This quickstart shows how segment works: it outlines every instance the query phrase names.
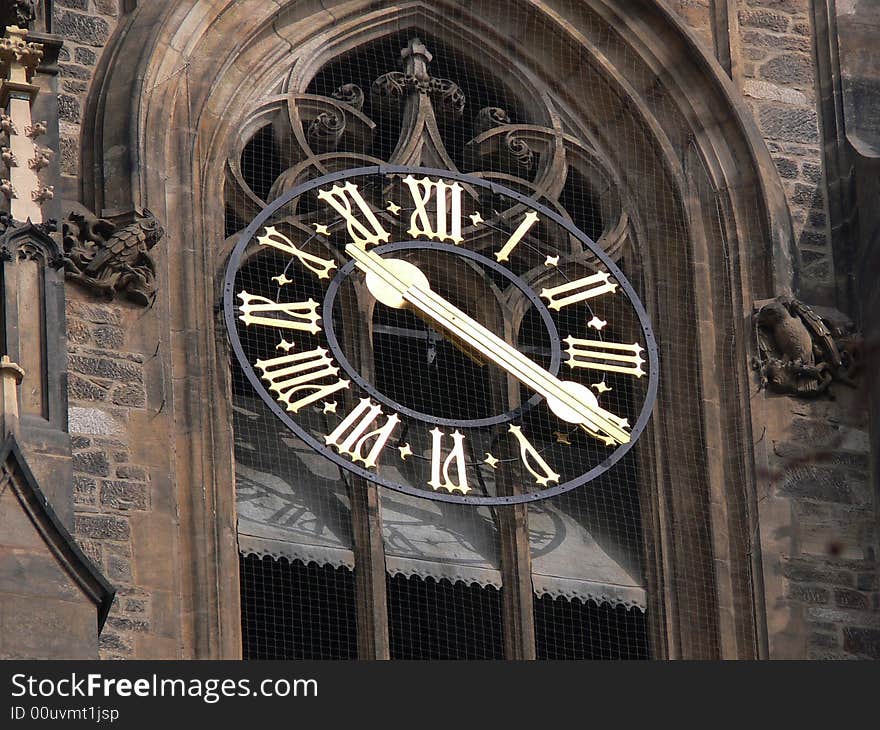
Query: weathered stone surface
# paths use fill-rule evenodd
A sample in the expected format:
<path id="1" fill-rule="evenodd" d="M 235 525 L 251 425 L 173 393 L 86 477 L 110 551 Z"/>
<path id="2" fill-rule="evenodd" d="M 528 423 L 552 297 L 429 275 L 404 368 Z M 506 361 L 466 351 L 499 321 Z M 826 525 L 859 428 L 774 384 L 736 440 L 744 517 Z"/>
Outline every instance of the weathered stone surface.
<path id="1" fill-rule="evenodd" d="M 76 401 L 106 401 L 108 393 L 107 387 L 96 383 L 75 373 L 71 372 L 68 379 L 69 389 L 69 399 Z"/>
<path id="2" fill-rule="evenodd" d="M 108 577 L 111 581 L 118 582 L 128 583 L 132 582 L 131 561 L 123 557 L 113 555 L 108 557 L 107 566 Z"/>
<path id="3" fill-rule="evenodd" d="M 142 482 L 104 481 L 101 487 L 101 504 L 106 507 L 123 510 L 143 510 L 148 508 L 148 499 L 147 486 Z"/>
<path id="4" fill-rule="evenodd" d="M 68 299 L 66 306 L 68 316 L 80 318 L 94 324 L 108 324 L 118 326 L 122 324 L 121 316 L 117 308 L 112 306 L 72 300 Z"/>
<path id="5" fill-rule="evenodd" d="M 75 517 L 74 527 L 76 534 L 90 538 L 96 539 L 119 540 L 130 540 L 130 527 L 126 518 L 107 515 L 90 515 L 80 514 Z"/>
<path id="6" fill-rule="evenodd" d="M 100 18 L 73 12 L 61 12 L 55 15 L 54 32 L 84 44 L 94 46 L 103 46 L 109 38 L 110 27 L 106 21 Z"/>
<path id="7" fill-rule="evenodd" d="M 743 84 L 743 90 L 746 95 L 758 99 L 762 99 L 781 102 L 787 104 L 804 105 L 809 101 L 803 92 L 766 81 L 753 79 L 746 79 Z"/>
<path id="8" fill-rule="evenodd" d="M 123 346 L 125 337 L 123 328 L 107 325 L 95 326 L 91 331 L 91 336 L 95 346 L 110 350 L 117 350 Z"/>
<path id="9" fill-rule="evenodd" d="M 99 640 L 99 645 L 102 650 L 107 651 L 115 651 L 124 654 L 128 654 L 132 649 L 131 642 L 123 636 L 113 632 L 104 630 Z"/>
<path id="10" fill-rule="evenodd" d="M 76 63 L 88 66 L 93 66 L 97 61 L 97 54 L 90 49 L 83 47 L 77 47 L 74 52 L 74 59 Z"/>
<path id="11" fill-rule="evenodd" d="M 792 179 L 798 177 L 798 166 L 795 161 L 785 158 L 775 158 L 774 162 L 780 175 L 784 178 Z"/>
<path id="12" fill-rule="evenodd" d="M 757 9 L 749 10 L 743 9 L 739 11 L 739 20 L 741 27 L 750 28 L 759 28 L 776 32 L 783 32 L 787 30 L 791 20 L 788 16 L 775 12 Z"/>
<path id="13" fill-rule="evenodd" d="M 794 204 L 808 206 L 819 205 L 823 205 L 823 198 L 821 190 L 815 186 L 796 183 L 794 189 L 791 199 Z"/>
<path id="14" fill-rule="evenodd" d="M 146 481 L 147 476 L 146 472 L 142 467 L 130 465 L 121 465 L 116 468 L 117 477 L 134 481 Z"/>
<path id="15" fill-rule="evenodd" d="M 108 625 L 118 630 L 125 631 L 144 632 L 149 630 L 149 625 L 146 621 L 130 619 L 131 618 L 117 617 L 112 616 L 107 621 Z"/>
<path id="16" fill-rule="evenodd" d="M 125 432 L 125 427 L 110 414 L 100 409 L 71 406 L 68 411 L 68 417 L 69 429 L 71 433 L 107 436 L 118 436 Z"/>
<path id="17" fill-rule="evenodd" d="M 117 0 L 94 0 L 95 9 L 102 14 L 115 17 L 118 11 L 118 5 Z"/>
<path id="18" fill-rule="evenodd" d="M 783 575 L 793 581 L 805 583 L 823 583 L 848 587 L 852 586 L 854 581 L 853 574 L 847 570 L 810 559 L 800 558 L 792 558 L 783 565 Z"/>
<path id="19" fill-rule="evenodd" d="M 141 614 L 146 612 L 147 606 L 146 601 L 138 599 L 132 599 L 130 598 L 125 600 L 124 607 L 126 613 Z"/>
<path id="20" fill-rule="evenodd" d="M 81 114 L 80 104 L 77 98 L 61 93 L 58 97 L 58 109 L 60 118 L 69 122 L 78 124 L 80 122 Z"/>
<path id="21" fill-rule="evenodd" d="M 125 382 L 143 383 L 143 375 L 141 366 L 126 360 L 104 357 L 95 357 L 79 355 L 72 355 L 69 359 L 69 367 L 71 371 L 100 378 Z"/>
<path id="22" fill-rule="evenodd" d="M 830 594 L 827 589 L 794 584 L 790 587 L 788 595 L 790 599 L 805 603 L 814 604 L 824 604 L 828 602 Z"/>
<path id="23" fill-rule="evenodd" d="M 62 137 L 60 141 L 61 151 L 61 166 L 62 174 L 69 175 L 77 175 L 79 168 L 79 149 L 78 140 L 68 137 Z"/>
<path id="24" fill-rule="evenodd" d="M 847 652 L 858 655 L 868 657 L 872 659 L 880 659 L 880 630 L 871 628 L 848 627 L 844 629 L 844 647 Z"/>
<path id="25" fill-rule="evenodd" d="M 116 405 L 140 408 L 146 404 L 146 397 L 143 386 L 133 383 L 118 387 L 113 391 L 112 400 Z"/>
<path id="26" fill-rule="evenodd" d="M 816 113 L 813 109 L 805 108 L 798 108 L 770 102 L 766 102 L 760 105 L 759 114 L 759 120 L 761 128 L 768 137 L 795 142 L 814 144 L 818 142 L 818 121 Z"/>
<path id="27" fill-rule="evenodd" d="M 79 10 L 88 10 L 89 0 L 55 0 L 55 4 L 61 7 Z"/>
<path id="28" fill-rule="evenodd" d="M 81 94 L 87 91 L 88 87 L 87 83 L 85 81 L 69 80 L 63 80 L 62 87 L 64 91 L 74 94 Z"/>
<path id="29" fill-rule="evenodd" d="M 850 482 L 855 476 L 843 470 L 830 467 L 814 465 L 798 465 L 789 470 L 780 489 L 782 493 L 796 498 L 817 500 L 847 504 L 859 503 L 863 501 L 861 492 L 852 488 Z"/>
<path id="30" fill-rule="evenodd" d="M 761 78 L 775 83 L 797 85 L 802 87 L 813 84 L 813 70 L 809 58 L 796 54 L 787 53 L 775 57 L 760 66 L 759 73 Z"/>
<path id="31" fill-rule="evenodd" d="M 74 475 L 73 482 L 73 496 L 74 504 L 78 506 L 93 506 L 97 504 L 97 498 L 98 492 L 97 487 L 97 483 L 94 479 L 80 475 Z"/>
<path id="32" fill-rule="evenodd" d="M 101 451 L 86 451 L 73 454 L 73 467 L 74 471 L 99 476 L 109 476 L 109 462 L 105 453 Z"/>
<path id="33" fill-rule="evenodd" d="M 88 81 L 91 77 L 91 72 L 89 69 L 79 66 L 71 64 L 59 64 L 62 78 L 73 79 L 77 79 L 83 81 Z"/>
<path id="34" fill-rule="evenodd" d="M 838 607 L 855 609 L 860 610 L 866 610 L 871 606 L 867 596 L 856 591 L 850 590 L 835 590 L 835 603 Z"/>
<path id="35" fill-rule="evenodd" d="M 745 46 L 756 46 L 781 51 L 800 51 L 806 53 L 810 52 L 810 39 L 796 36 L 780 36 L 761 31 L 747 31 L 743 33 L 742 41 Z"/>

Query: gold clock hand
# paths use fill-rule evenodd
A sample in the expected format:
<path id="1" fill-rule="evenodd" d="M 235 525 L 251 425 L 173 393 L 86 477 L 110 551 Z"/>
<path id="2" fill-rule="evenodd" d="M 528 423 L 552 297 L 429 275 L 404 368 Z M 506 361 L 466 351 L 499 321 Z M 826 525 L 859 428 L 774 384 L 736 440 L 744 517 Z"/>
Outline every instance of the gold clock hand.
<path id="1" fill-rule="evenodd" d="M 626 443 L 631 439 L 624 420 L 601 408 L 591 391 L 578 383 L 558 379 L 433 291 L 425 275 L 414 264 L 398 259 L 385 259 L 353 244 L 347 244 L 346 251 L 367 276 L 367 286 L 378 301 L 395 308 L 402 308 L 409 304 L 435 324 L 496 364 L 531 389 L 546 397 L 551 410 L 563 420 L 581 425 L 587 432 L 608 443 Z"/>

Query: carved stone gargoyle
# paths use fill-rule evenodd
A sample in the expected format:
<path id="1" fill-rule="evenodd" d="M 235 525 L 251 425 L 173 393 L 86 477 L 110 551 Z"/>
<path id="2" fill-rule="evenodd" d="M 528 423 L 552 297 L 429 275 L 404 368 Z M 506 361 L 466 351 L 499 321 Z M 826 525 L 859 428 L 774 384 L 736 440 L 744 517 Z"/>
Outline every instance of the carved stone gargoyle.
<path id="1" fill-rule="evenodd" d="M 145 209 L 142 213 L 135 211 L 109 219 L 97 217 L 87 211 L 72 211 L 62 225 L 64 255 L 63 260 L 67 278 L 77 282 L 92 291 L 111 299 L 119 295 L 139 305 L 149 306 L 157 290 L 155 265 L 149 251 L 164 237 L 164 230 L 155 216 Z"/>
<path id="2" fill-rule="evenodd" d="M 753 367 L 760 374 L 762 386 L 776 392 L 808 397 L 814 397 L 826 392 L 833 381 L 840 382 L 854 387 L 853 377 L 860 366 L 861 339 L 855 332 L 853 322 L 837 310 L 821 307 L 810 307 L 794 298 L 783 296 L 756 303 L 754 318 L 759 354 L 753 361 Z"/>

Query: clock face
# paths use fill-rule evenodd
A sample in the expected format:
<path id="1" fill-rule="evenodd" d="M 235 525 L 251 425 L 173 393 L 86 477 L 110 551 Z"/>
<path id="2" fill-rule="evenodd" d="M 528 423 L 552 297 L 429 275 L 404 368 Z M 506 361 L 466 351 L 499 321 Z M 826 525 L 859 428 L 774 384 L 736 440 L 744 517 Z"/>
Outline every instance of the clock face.
<path id="1" fill-rule="evenodd" d="M 480 178 L 436 170 L 383 166 L 341 172 L 295 187 L 271 203 L 243 232 L 231 256 L 224 285 L 225 319 L 233 349 L 248 383 L 282 422 L 319 455 L 338 467 L 341 480 L 356 476 L 399 491 L 446 502 L 505 504 L 539 500 L 581 486 L 613 467 L 636 442 L 650 415 L 658 384 L 657 348 L 645 311 L 628 281 L 600 247 L 558 213 L 517 192 Z"/>

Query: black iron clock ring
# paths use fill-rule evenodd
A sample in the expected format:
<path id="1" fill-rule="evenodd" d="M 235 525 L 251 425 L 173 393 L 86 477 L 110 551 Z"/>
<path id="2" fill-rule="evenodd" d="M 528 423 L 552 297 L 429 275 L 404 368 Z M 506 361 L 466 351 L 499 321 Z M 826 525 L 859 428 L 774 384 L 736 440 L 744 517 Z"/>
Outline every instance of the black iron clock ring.
<path id="1" fill-rule="evenodd" d="M 389 398 L 359 373 L 349 360 L 339 345 L 332 316 L 325 316 L 324 328 L 329 348 L 340 365 L 354 382 L 378 401 L 383 402 L 396 411 L 434 425 L 471 428 L 500 425 L 520 417 L 524 411 L 536 405 L 542 398 L 537 393 L 522 405 L 495 416 L 477 419 L 464 419 L 444 418 L 418 411 Z M 447 244 L 419 241 L 408 241 L 382 245 L 374 249 L 376 253 L 382 255 L 403 251 L 426 250 L 450 253 L 476 262 L 497 272 L 520 290 L 536 309 L 547 330 L 551 351 L 551 363 L 547 370 L 556 376 L 559 372 L 562 356 L 558 331 L 550 313 L 546 306 L 521 278 L 514 275 L 496 262 L 478 253 Z M 323 302 L 323 312 L 332 313 L 340 284 L 356 270 L 356 262 L 350 261 L 341 268 L 329 286 Z"/>
<path id="2" fill-rule="evenodd" d="M 577 488 L 608 472 L 628 453 L 646 427 L 655 404 L 659 379 L 659 350 L 645 308 L 619 268 L 596 243 L 563 216 L 523 194 L 483 179 L 445 170 L 378 165 L 337 172 L 297 186 L 270 203 L 243 231 L 230 257 L 224 283 L 224 316 L 230 343 L 246 380 L 274 415 L 304 443 L 348 473 L 406 494 L 451 503 L 494 505 L 534 502 Z M 377 310 L 384 316 L 419 320 L 447 343 L 444 363 L 467 362 L 468 366 L 443 370 L 448 393 L 434 394 L 450 400 L 493 400 L 483 392 L 486 381 L 497 385 L 507 406 L 482 417 L 454 417 L 393 398 L 354 364 L 339 338 L 338 325 L 372 339 L 372 326 L 359 312 Z M 474 271 L 485 272 L 489 289 L 533 313 L 528 336 L 521 318 L 499 329 L 489 327 L 471 313 L 456 274 L 440 276 L 451 257 L 465 262 Z M 438 384 L 405 357 L 398 352 L 393 372 L 416 390 Z M 260 259 L 264 272 L 280 255 L 288 261 L 268 283 L 245 267 Z M 346 286 L 347 297 L 369 297 L 370 308 L 339 307 L 340 291 Z M 541 339 L 542 348 L 518 345 L 521 337 Z M 480 208 L 487 192 L 495 202 L 487 212 Z M 473 374 L 491 373 L 489 382 Z"/>

